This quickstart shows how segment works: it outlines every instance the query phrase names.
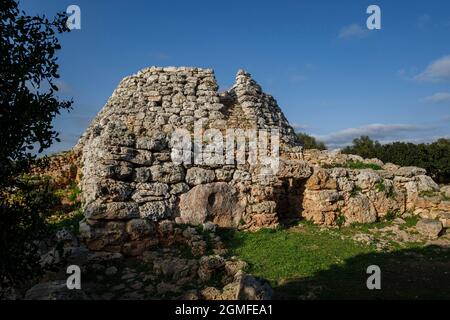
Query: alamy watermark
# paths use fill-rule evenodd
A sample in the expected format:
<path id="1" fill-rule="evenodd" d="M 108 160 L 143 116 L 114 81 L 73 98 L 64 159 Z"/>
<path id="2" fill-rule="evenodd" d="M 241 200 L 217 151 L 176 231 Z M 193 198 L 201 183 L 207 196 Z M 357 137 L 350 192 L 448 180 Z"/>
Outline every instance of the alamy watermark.
<path id="1" fill-rule="evenodd" d="M 377 5 L 371 5 L 367 7 L 366 13 L 371 15 L 366 19 L 366 25 L 369 30 L 380 30 L 381 28 L 381 10 L 379 6 Z"/>
<path id="2" fill-rule="evenodd" d="M 68 16 L 68 18 L 66 22 L 66 26 L 71 30 L 80 30 L 81 28 L 81 10 L 79 6 L 77 5 L 71 5 L 67 7 L 66 12 Z"/>
<path id="3" fill-rule="evenodd" d="M 67 267 L 66 273 L 71 275 L 67 278 L 66 283 L 66 285 L 69 290 L 71 290 L 75 289 L 80 290 L 81 288 L 81 270 L 79 266 L 77 265 L 71 265 Z"/>
<path id="4" fill-rule="evenodd" d="M 369 290 L 381 290 L 381 270 L 379 266 L 377 265 L 371 265 L 367 268 L 366 273 L 368 274 L 372 274 L 367 278 L 366 285 Z"/>
<path id="5" fill-rule="evenodd" d="M 193 135 L 186 129 L 176 129 L 171 137 L 171 157 L 174 164 L 215 166 L 248 164 L 252 166 L 258 165 L 261 168 L 260 175 L 273 175 L 277 174 L 279 167 L 280 143 L 280 129 L 251 129 L 229 128 L 224 132 L 214 128 L 204 129 L 201 120 L 194 123 L 194 131 Z"/>

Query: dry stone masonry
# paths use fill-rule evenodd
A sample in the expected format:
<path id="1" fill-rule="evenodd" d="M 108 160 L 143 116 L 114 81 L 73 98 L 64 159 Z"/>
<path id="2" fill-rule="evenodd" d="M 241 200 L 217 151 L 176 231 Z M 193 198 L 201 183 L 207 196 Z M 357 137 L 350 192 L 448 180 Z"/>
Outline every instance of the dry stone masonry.
<path id="1" fill-rule="evenodd" d="M 381 163 L 382 170 L 353 170 L 342 168 L 324 168 L 324 164 L 333 165 L 345 164 L 351 156 L 315 151 L 303 152 L 295 134 L 273 97 L 265 93 L 249 74 L 242 70 L 237 73 L 235 84 L 229 91 L 219 92 L 213 70 L 199 68 L 151 67 L 123 79 L 106 104 L 81 138 L 74 151 L 81 159 L 81 185 L 85 217 L 80 226 L 81 235 L 91 250 L 104 250 L 136 255 L 165 241 L 166 228 L 173 223 L 195 225 L 211 223 L 224 227 L 251 229 L 274 226 L 281 222 L 304 217 L 320 224 L 334 225 L 340 222 L 371 222 L 392 212 L 401 214 L 421 208 L 419 195 L 424 191 L 438 192 L 439 188 L 421 168 L 401 168 L 394 165 Z M 193 135 L 199 124 L 201 133 L 216 129 L 225 136 L 228 128 L 237 128 L 251 132 L 278 130 L 279 134 L 279 160 L 276 175 L 263 174 L 267 164 L 260 162 L 238 162 L 226 163 L 208 162 L 208 155 L 203 162 L 179 163 L 172 157 L 177 148 L 173 138 L 176 130 L 185 129 Z M 433 216 L 450 209 L 447 202 L 439 200 L 435 210 L 425 205 L 420 213 Z M 206 141 L 204 146 L 194 139 L 193 148 L 207 149 L 216 142 Z M 250 158 L 250 148 L 246 147 L 245 157 Z M 188 158 L 194 160 L 195 154 L 188 153 Z M 270 149 L 274 142 L 272 139 L 266 147 Z"/>
<path id="2" fill-rule="evenodd" d="M 244 71 L 238 71 L 235 85 L 228 91 L 220 93 L 212 70 L 196 68 L 163 68 L 151 67 L 123 80 L 81 139 L 75 150 L 81 154 L 83 202 L 85 218 L 81 225 L 81 232 L 91 249 L 138 253 L 158 243 L 158 231 L 163 220 L 170 220 L 193 225 L 197 225 L 210 221 L 225 227 L 257 227 L 274 225 L 278 222 L 277 201 L 288 195 L 284 192 L 288 182 L 276 176 L 268 177 L 260 174 L 263 167 L 259 164 L 240 163 L 216 164 L 179 164 L 172 160 L 172 134 L 179 128 L 194 133 L 196 123 L 202 123 L 201 130 L 216 129 L 226 134 L 228 128 L 279 130 L 280 152 L 284 154 L 297 154 L 301 151 L 295 134 L 273 97 L 262 92 L 261 87 Z M 279 164 L 279 171 L 293 179 L 305 179 L 312 171 L 302 160 L 287 160 Z"/>

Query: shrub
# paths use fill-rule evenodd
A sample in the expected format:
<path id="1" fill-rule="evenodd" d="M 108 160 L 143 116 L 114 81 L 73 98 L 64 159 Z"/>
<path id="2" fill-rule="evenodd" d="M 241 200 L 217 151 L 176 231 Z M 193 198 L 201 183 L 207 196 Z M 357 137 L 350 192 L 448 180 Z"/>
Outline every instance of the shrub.
<path id="1" fill-rule="evenodd" d="M 312 149 L 325 150 L 327 149 L 324 143 L 320 141 L 318 141 L 313 137 L 305 133 L 298 133 L 297 135 L 299 139 L 299 140 L 302 145 L 304 149 Z"/>
<path id="2" fill-rule="evenodd" d="M 339 212 L 338 216 L 337 216 L 335 221 L 337 226 L 340 228 L 345 225 L 346 220 L 345 216 L 341 213 Z"/>
<path id="3" fill-rule="evenodd" d="M 403 166 L 416 166 L 426 169 L 432 178 L 441 183 L 450 183 L 450 139 L 439 139 L 433 143 L 425 144 L 417 144 L 402 142 L 395 142 L 381 145 L 378 141 L 371 140 L 367 135 L 354 140 L 352 145 L 343 149 L 342 152 L 348 154 L 354 154 L 359 155 L 365 158 L 377 158 L 386 163 L 388 162 Z"/>
<path id="4" fill-rule="evenodd" d="M 355 197 L 356 196 L 362 192 L 362 189 L 360 187 L 356 186 L 355 186 L 350 193 L 351 198 L 352 197 Z"/>
<path id="5" fill-rule="evenodd" d="M 364 169 L 381 170 L 382 168 L 382 167 L 376 164 L 369 163 L 365 163 L 360 161 L 348 161 L 343 167 L 351 169 Z"/>
<path id="6" fill-rule="evenodd" d="M 383 180 L 382 180 L 378 182 L 377 182 L 375 186 L 376 191 L 379 192 L 384 192 L 386 189 L 386 187 Z"/>

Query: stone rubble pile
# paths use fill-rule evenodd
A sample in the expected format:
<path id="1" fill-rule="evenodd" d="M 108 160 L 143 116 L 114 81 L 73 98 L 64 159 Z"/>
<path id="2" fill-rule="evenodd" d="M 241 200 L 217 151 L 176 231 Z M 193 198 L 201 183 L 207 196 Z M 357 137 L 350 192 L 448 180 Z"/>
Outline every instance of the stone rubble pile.
<path id="1" fill-rule="evenodd" d="M 67 241 L 63 247 L 69 263 L 79 266 L 83 275 L 82 290 L 68 290 L 66 283 L 67 274 L 64 269 L 55 274 L 50 273 L 39 283 L 27 290 L 24 298 L 34 300 L 85 300 L 89 299 L 100 300 L 123 299 L 204 299 L 208 300 L 227 299 L 246 299 L 253 300 L 270 299 L 273 293 L 269 284 L 263 280 L 246 273 L 247 263 L 232 257 L 228 257 L 228 251 L 224 247 L 212 224 L 206 223 L 200 230 L 190 227 L 180 226 L 169 220 L 162 221 L 164 236 L 167 242 L 164 247 L 142 252 L 139 257 L 125 257 L 121 254 L 101 251 L 94 252 L 90 251 L 75 241 Z M 70 233 L 65 229 L 66 234 Z"/>

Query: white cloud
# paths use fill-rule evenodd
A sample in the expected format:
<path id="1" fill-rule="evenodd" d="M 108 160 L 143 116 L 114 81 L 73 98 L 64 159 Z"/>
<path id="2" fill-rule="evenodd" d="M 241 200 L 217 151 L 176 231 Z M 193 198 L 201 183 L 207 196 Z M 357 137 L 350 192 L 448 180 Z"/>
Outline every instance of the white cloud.
<path id="1" fill-rule="evenodd" d="M 292 82 L 300 82 L 305 80 L 307 78 L 301 74 L 294 74 L 290 76 L 289 79 Z"/>
<path id="2" fill-rule="evenodd" d="M 450 81 L 450 55 L 448 55 L 434 61 L 421 73 L 415 76 L 414 79 L 420 81 L 435 82 L 446 81 Z"/>
<path id="3" fill-rule="evenodd" d="M 423 29 L 427 27 L 431 21 L 431 19 L 430 15 L 426 14 L 422 14 L 418 19 L 418 27 L 422 29 Z"/>
<path id="4" fill-rule="evenodd" d="M 357 24 L 352 24 L 342 28 L 339 32 L 338 38 L 341 39 L 346 39 L 357 38 L 359 39 L 367 37 L 369 33 L 368 29 L 364 28 Z"/>
<path id="5" fill-rule="evenodd" d="M 446 92 L 439 92 L 425 98 L 424 97 L 424 101 L 434 103 L 445 103 L 450 102 L 450 93 Z"/>
<path id="6" fill-rule="evenodd" d="M 325 135 L 315 135 L 316 138 L 326 143 L 331 149 L 335 148 L 339 148 L 352 143 L 353 139 L 358 138 L 363 135 L 366 135 L 373 139 L 379 140 L 382 142 L 387 142 L 395 140 L 402 140 L 401 138 L 402 134 L 429 130 L 431 127 L 417 125 L 405 124 L 370 124 L 364 126 L 353 128 L 349 128 Z"/>

